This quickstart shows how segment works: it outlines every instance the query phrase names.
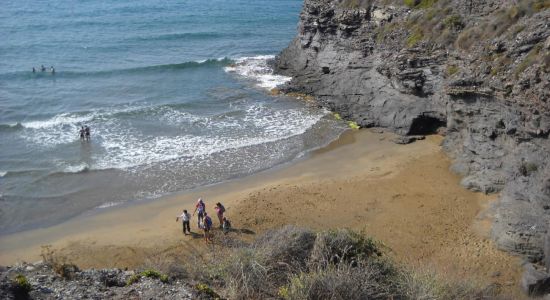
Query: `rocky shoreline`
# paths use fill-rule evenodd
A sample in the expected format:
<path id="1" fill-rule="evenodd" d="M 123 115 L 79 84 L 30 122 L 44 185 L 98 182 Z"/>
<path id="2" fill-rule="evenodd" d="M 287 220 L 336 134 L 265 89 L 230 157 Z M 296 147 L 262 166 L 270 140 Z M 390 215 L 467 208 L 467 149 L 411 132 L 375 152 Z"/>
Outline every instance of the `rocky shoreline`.
<path id="1" fill-rule="evenodd" d="M 296 37 L 275 61 L 277 73 L 294 77 L 281 91 L 303 93 L 314 96 L 320 104 L 363 127 L 384 127 L 402 135 L 422 135 L 437 132 L 445 134 L 444 148 L 454 161 L 452 169 L 463 176 L 462 185 L 472 190 L 487 193 L 500 193 L 500 200 L 492 209 L 494 216 L 492 236 L 500 248 L 519 255 L 534 263 L 550 264 L 549 232 L 550 216 L 550 140 L 550 29 L 547 22 L 550 18 L 548 1 L 461 1 L 455 0 L 425 1 L 305 0 Z"/>

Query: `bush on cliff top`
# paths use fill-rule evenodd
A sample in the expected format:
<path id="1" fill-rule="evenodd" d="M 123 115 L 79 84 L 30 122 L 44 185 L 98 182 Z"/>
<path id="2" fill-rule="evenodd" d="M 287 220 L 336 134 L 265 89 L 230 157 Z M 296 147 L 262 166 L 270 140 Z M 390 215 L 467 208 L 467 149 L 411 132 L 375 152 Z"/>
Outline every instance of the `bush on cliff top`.
<path id="1" fill-rule="evenodd" d="M 250 244 L 230 248 L 218 248 L 210 259 L 200 262 L 201 267 L 190 269 L 191 277 L 196 279 L 198 283 L 212 291 L 216 290 L 221 296 L 233 299 L 258 299 L 273 298 L 296 299 L 452 299 L 475 298 L 488 295 L 485 291 L 470 284 L 447 283 L 434 276 L 426 276 L 395 265 L 392 261 L 384 257 L 379 244 L 362 233 L 346 229 L 332 230 L 315 233 L 311 230 L 292 226 L 287 226 L 279 229 L 268 231 Z M 199 273 L 193 277 L 194 271 Z"/>

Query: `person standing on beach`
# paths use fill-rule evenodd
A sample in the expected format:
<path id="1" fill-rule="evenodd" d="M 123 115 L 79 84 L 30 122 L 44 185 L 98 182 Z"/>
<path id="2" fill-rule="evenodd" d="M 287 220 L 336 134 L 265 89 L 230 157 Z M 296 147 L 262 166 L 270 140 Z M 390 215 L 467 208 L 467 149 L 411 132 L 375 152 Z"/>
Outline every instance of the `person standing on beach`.
<path id="1" fill-rule="evenodd" d="M 201 226 L 201 222 L 206 214 L 206 207 L 204 202 L 203 202 L 202 198 L 198 198 L 197 202 L 193 216 L 198 212 L 198 220 L 197 218 L 199 229 Z"/>
<path id="2" fill-rule="evenodd" d="M 212 219 L 208 216 L 206 212 L 204 212 L 204 218 L 202 226 L 204 233 L 204 238 L 207 244 L 210 239 L 210 235 L 209 233 L 212 227 Z"/>
<path id="3" fill-rule="evenodd" d="M 187 211 L 187 210 L 184 209 L 182 214 L 176 218 L 176 223 L 181 217 L 183 228 L 183 232 L 186 236 L 188 233 L 191 234 L 190 227 L 190 219 L 191 217 Z"/>
<path id="4" fill-rule="evenodd" d="M 219 220 L 219 227 L 222 228 L 223 226 L 223 216 L 225 212 L 225 207 L 219 202 L 217 203 L 216 204 L 215 208 L 217 215 L 217 216 Z"/>

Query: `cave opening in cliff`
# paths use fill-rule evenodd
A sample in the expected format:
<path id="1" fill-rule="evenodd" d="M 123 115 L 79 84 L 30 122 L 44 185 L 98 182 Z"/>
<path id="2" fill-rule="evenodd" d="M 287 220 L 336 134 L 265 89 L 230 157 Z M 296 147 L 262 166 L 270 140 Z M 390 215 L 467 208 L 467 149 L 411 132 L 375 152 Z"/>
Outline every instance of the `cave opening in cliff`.
<path id="1" fill-rule="evenodd" d="M 411 124 L 408 135 L 425 135 L 437 133 L 438 129 L 446 126 L 446 121 L 435 117 L 421 115 L 414 119 Z"/>

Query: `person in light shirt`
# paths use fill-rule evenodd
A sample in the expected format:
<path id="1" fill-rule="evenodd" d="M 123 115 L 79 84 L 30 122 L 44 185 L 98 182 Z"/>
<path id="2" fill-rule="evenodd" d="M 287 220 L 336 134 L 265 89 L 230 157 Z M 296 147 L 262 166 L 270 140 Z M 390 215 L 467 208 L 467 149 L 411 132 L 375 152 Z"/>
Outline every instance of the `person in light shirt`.
<path id="1" fill-rule="evenodd" d="M 191 217 L 189 213 L 184 209 L 182 214 L 176 218 L 176 223 L 180 218 L 182 221 L 183 229 L 183 233 L 186 235 L 191 233 L 190 228 L 190 219 Z"/>
<path id="2" fill-rule="evenodd" d="M 201 228 L 201 225 L 200 225 L 203 220 L 203 218 L 206 213 L 206 206 L 202 198 L 198 198 L 197 202 L 193 216 L 198 212 L 198 217 L 197 221 L 198 223 L 198 227 Z"/>

